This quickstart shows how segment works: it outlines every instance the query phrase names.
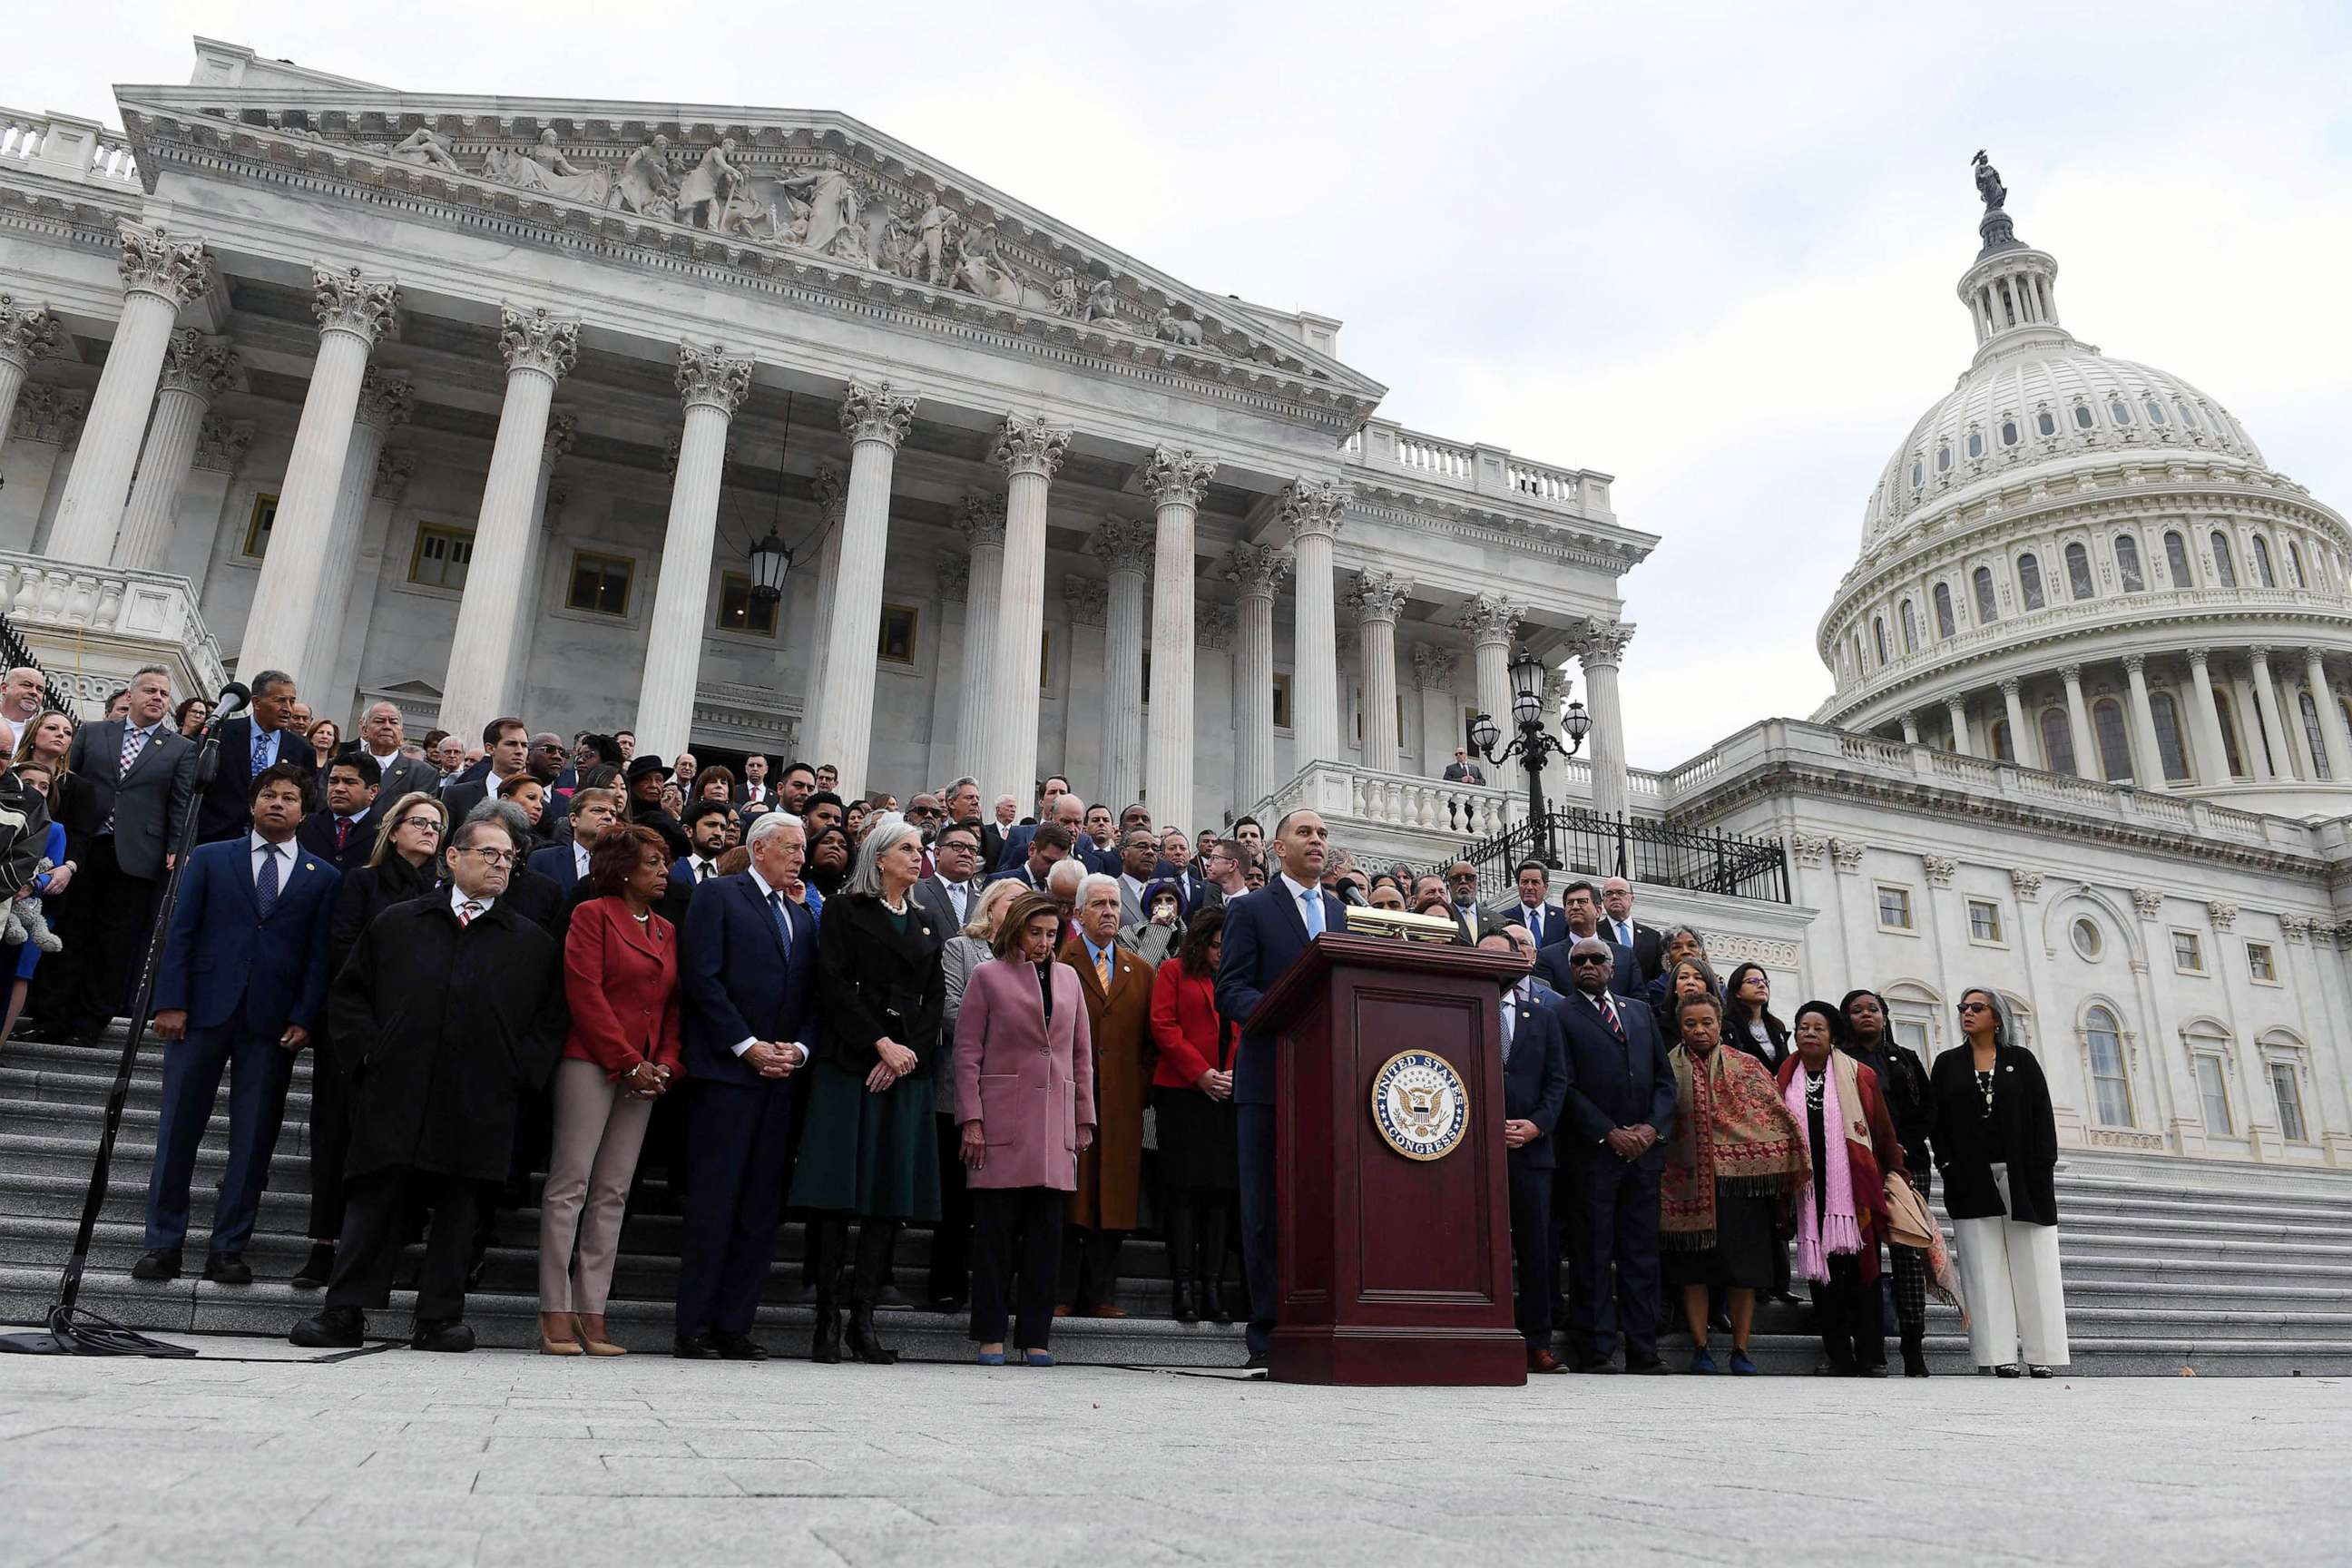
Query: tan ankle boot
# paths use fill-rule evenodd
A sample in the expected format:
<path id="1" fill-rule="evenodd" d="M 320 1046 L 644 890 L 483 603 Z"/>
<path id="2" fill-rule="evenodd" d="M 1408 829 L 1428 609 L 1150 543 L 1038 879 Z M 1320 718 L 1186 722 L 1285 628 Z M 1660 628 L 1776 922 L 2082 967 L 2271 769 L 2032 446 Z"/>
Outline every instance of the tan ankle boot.
<path id="1" fill-rule="evenodd" d="M 604 1314 L 574 1314 L 573 1321 L 577 1328 L 578 1337 L 586 1353 L 592 1356 L 620 1356 L 627 1353 L 625 1348 L 610 1342 L 607 1336 Z"/>
<path id="2" fill-rule="evenodd" d="M 540 1347 L 542 1354 L 575 1356 L 583 1353 L 582 1347 L 574 1334 L 572 1314 L 541 1312 L 540 1316 Z"/>

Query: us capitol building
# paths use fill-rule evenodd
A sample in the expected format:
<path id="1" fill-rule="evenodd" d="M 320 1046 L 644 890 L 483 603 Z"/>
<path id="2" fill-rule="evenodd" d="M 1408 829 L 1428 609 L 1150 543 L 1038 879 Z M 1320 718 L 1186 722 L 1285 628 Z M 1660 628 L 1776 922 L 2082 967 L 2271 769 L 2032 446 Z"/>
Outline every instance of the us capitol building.
<path id="1" fill-rule="evenodd" d="M 1832 595 L 1818 637 L 1835 693 L 1810 721 L 1767 718 L 1665 773 L 1627 765 L 1617 681 L 1633 636 L 1619 582 L 1657 542 L 1617 517 L 1610 475 L 1403 428 L 1377 414 L 1385 389 L 1339 357 L 1339 321 L 1189 286 L 838 113 L 406 93 L 199 39 L 191 83 L 117 89 L 121 132 L 62 114 L 0 110 L 0 614 L 86 713 L 136 664 L 160 658 L 199 691 L 237 669 L 289 668 L 316 712 L 345 723 L 373 700 L 461 733 L 509 710 L 550 729 L 634 727 L 643 750 L 835 761 L 846 788 L 937 783 L 970 769 L 992 796 L 1066 771 L 1085 794 L 1198 825 L 1313 804 L 1359 856 L 1429 862 L 1526 830 L 1523 790 L 1439 782 L 1469 714 L 1510 712 L 1514 653 L 1542 660 L 1550 710 L 1579 683 L 1593 725 L 1585 754 L 1548 763 L 1545 794 L 1598 832 L 1569 835 L 1566 866 L 1633 872 L 1645 921 L 1697 924 L 1721 970 L 1752 958 L 1773 972 L 1778 1005 L 1870 983 L 1923 1052 L 1948 1047 L 1960 988 L 1998 985 L 2047 1067 L 2067 1143 L 2155 1155 L 2318 1165 L 2352 1164 L 2350 910 L 2338 907 L 2352 782 L 2346 523 L 2266 460 L 2226 407 L 2171 374 L 2101 353 L 2060 325 L 2054 258 L 2016 237 L 1998 175 L 1979 160 L 1980 248 L 1958 280 L 1976 356 L 1896 447 L 1866 502 L 1859 561 Z"/>

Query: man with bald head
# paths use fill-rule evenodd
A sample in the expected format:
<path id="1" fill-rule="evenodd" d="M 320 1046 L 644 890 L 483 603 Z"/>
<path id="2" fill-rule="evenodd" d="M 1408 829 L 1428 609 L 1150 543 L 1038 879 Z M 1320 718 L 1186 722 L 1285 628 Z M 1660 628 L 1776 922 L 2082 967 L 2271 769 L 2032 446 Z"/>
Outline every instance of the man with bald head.
<path id="1" fill-rule="evenodd" d="M 26 728 L 40 714 L 46 691 L 46 679 L 39 669 L 29 667 L 11 668 L 0 680 L 0 729 L 5 732 L 6 755 L 13 757 Z"/>
<path id="2" fill-rule="evenodd" d="M 1660 1192 L 1664 1142 L 1672 1132 L 1678 1090 L 1664 1043 L 1644 1002 L 1612 994 L 1612 946 L 1596 934 L 1577 937 L 1566 947 L 1572 990 L 1562 1001 L 1571 1083 L 1554 1138 L 1563 1164 L 1570 1282 L 1570 1351 L 1579 1372 L 1611 1372 L 1617 1332 L 1624 1335 L 1628 1372 L 1662 1372 L 1655 1344 L 1658 1306 Z M 1617 1324 L 1608 1321 L 1612 1267 Z"/>

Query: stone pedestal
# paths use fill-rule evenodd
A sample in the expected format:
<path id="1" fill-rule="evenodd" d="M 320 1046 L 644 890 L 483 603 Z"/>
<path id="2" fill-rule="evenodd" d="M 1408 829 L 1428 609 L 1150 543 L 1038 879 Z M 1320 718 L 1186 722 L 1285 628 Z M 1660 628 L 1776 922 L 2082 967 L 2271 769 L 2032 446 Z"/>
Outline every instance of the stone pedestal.
<path id="1" fill-rule="evenodd" d="M 676 380 L 685 405 L 684 426 L 639 693 L 635 728 L 638 746 L 668 760 L 688 744 L 698 670 L 730 423 L 751 389 L 751 360 L 729 356 L 715 343 L 708 349 L 681 344 Z"/>
<path id="2" fill-rule="evenodd" d="M 853 446 L 825 649 L 815 748 L 819 761 L 831 763 L 838 769 L 838 792 L 846 800 L 865 792 L 872 731 L 872 710 L 895 454 L 910 424 L 917 398 L 893 392 L 887 383 L 852 382 L 841 407 L 841 424 Z"/>

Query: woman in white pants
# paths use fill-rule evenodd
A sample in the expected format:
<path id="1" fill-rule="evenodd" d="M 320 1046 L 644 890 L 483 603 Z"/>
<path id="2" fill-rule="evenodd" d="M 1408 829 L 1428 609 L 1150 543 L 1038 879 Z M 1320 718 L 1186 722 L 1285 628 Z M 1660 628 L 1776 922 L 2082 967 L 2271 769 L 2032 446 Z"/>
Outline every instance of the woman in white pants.
<path id="1" fill-rule="evenodd" d="M 1958 1007 L 1963 1044 L 1938 1056 L 1931 1071 L 1934 1157 L 1945 1183 L 1945 1206 L 1958 1228 L 1958 1267 L 1970 1319 L 1970 1346 L 1979 1373 L 2045 1378 L 2069 1360 L 2058 1242 L 2054 1181 L 2057 1150 L 2054 1118 L 2045 1079 L 2034 1057 L 2019 1044 L 2015 1023 L 2004 1000 L 1989 988 L 1965 990 Z"/>

